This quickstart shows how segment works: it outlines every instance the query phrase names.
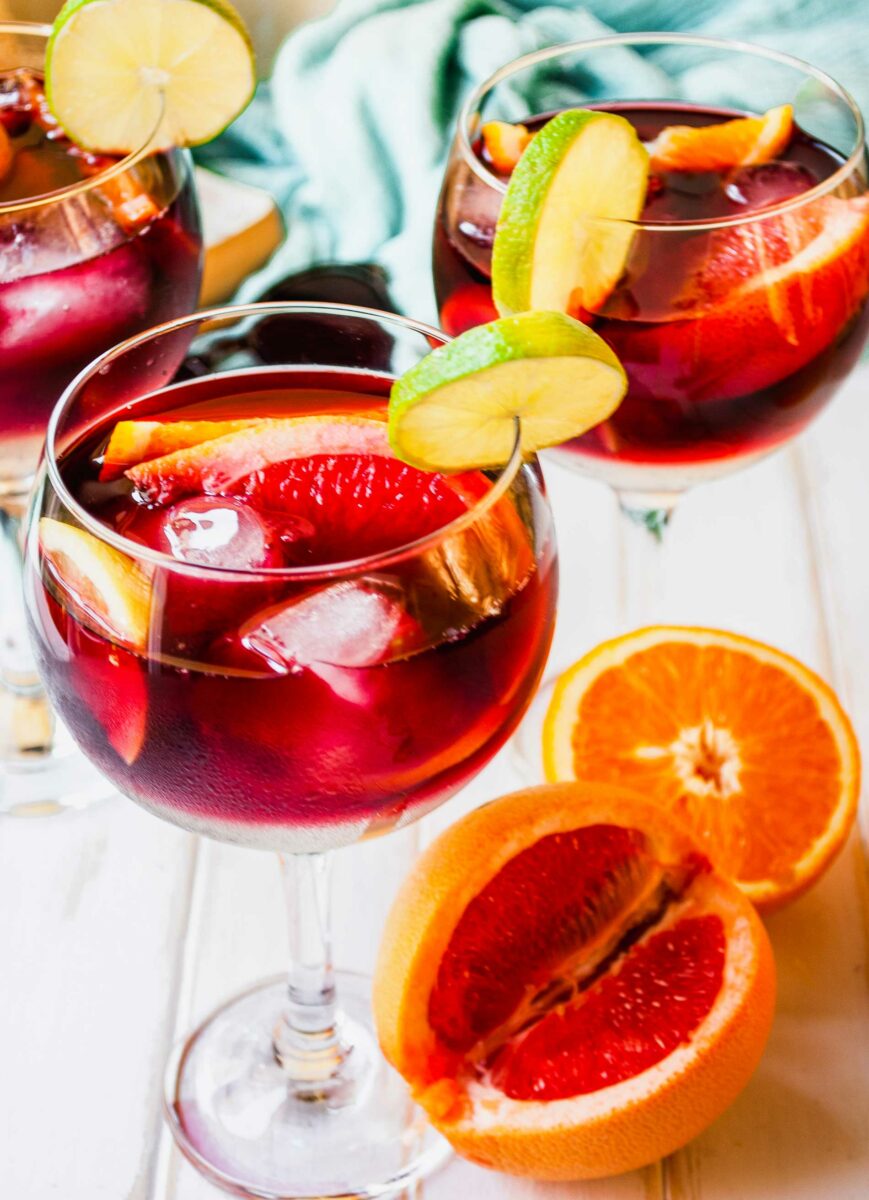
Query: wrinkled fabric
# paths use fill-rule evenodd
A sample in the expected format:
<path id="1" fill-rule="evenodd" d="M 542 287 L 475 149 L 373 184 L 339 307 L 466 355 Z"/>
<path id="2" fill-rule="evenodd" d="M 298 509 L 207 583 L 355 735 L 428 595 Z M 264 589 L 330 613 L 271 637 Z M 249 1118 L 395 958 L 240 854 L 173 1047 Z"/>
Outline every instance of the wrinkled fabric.
<path id="1" fill-rule="evenodd" d="M 323 262 L 375 262 L 386 270 L 397 306 L 420 319 L 435 319 L 429 252 L 436 201 L 459 109 L 469 91 L 500 66 L 531 50 L 561 42 L 641 30 L 676 31 L 742 39 L 802 57 L 828 72 L 853 92 L 865 112 L 869 106 L 869 28 L 861 0 L 666 0 L 597 0 L 592 9 L 565 3 L 535 4 L 528 0 L 342 0 L 331 14 L 294 31 L 278 53 L 271 82 L 261 87 L 253 104 L 228 132 L 196 155 L 207 166 L 271 190 L 286 218 L 287 238 L 267 266 L 246 281 L 237 298 L 251 300 L 289 273 Z M 607 83 L 677 81 L 683 98 L 738 106 L 746 100 L 732 64 L 689 68 L 685 49 L 674 45 L 640 55 L 630 50 L 608 59 L 609 79 L 585 79 L 583 93 L 572 98 L 543 78 L 526 80 L 515 102 L 514 118 L 607 94 Z M 758 62 L 751 83 L 763 100 L 763 64 Z M 768 104 L 780 103 L 771 77 Z"/>

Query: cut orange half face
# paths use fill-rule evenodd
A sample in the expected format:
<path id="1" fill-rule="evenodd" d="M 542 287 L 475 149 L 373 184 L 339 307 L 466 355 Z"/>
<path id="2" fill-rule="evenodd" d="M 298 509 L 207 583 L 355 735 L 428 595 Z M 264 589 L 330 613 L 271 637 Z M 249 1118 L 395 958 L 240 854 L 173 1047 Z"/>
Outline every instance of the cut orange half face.
<path id="1" fill-rule="evenodd" d="M 705 853 L 756 905 L 770 909 L 790 901 L 815 881 L 842 847 L 854 818 L 859 791 L 860 761 L 854 730 L 832 690 L 802 663 L 775 649 L 736 634 L 706 629 L 658 627 L 643 629 L 598 646 L 564 674 L 556 686 L 544 724 L 543 748 L 546 777 L 551 780 L 594 780 L 628 786 L 685 823 Z"/>
<path id="2" fill-rule="evenodd" d="M 388 919 L 375 976 L 374 1005 L 381 1046 L 436 1125 L 460 1154 L 486 1167 L 541 1179 L 578 1179 L 617 1174 L 659 1159 L 697 1135 L 727 1107 L 749 1079 L 763 1051 L 774 1009 L 774 966 L 768 939 L 750 903 L 730 881 L 716 873 L 688 836 L 661 811 L 619 788 L 564 783 L 523 791 L 486 805 L 453 826 L 428 849 L 403 887 Z"/>
<path id="3" fill-rule="evenodd" d="M 705 126 L 669 126 L 663 129 L 650 147 L 652 171 L 720 172 L 739 166 L 768 162 L 778 157 L 789 143 L 793 130 L 793 107 L 786 104 L 771 109 L 761 116 L 740 118 Z"/>

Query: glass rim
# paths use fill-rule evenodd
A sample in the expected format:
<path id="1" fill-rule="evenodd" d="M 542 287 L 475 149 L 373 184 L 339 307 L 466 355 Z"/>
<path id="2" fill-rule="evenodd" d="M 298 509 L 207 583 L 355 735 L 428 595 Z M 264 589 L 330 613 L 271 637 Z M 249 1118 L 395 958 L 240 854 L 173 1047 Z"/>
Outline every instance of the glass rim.
<path id="1" fill-rule="evenodd" d="M 452 338 L 432 326 L 402 316 L 367 307 L 317 302 L 294 301 L 290 302 L 263 302 L 210 308 L 155 326 L 122 342 L 94 359 L 68 384 L 52 411 L 46 434 L 43 466 L 59 499 L 86 530 L 129 557 L 188 576 L 248 581 L 253 578 L 276 580 L 330 580 L 367 573 L 413 557 L 474 525 L 504 497 L 516 478 L 524 461 L 519 417 L 515 418 L 514 440 L 509 460 L 501 466 L 490 490 L 462 514 L 428 534 L 382 552 L 342 562 L 275 568 L 228 568 L 187 563 L 125 537 L 93 516 L 69 491 L 59 470 L 56 441 L 59 426 L 85 384 L 125 354 L 156 339 L 191 325 L 270 315 L 331 315 L 391 324 L 446 345 Z M 342 369 L 339 364 L 326 364 L 326 369 Z M 272 364 L 269 370 L 281 370 L 281 364 Z M 311 370 L 316 364 L 297 364 Z M 144 395 L 160 394 L 161 388 Z"/>
<path id="2" fill-rule="evenodd" d="M 467 166 L 487 185 L 504 194 L 508 188 L 506 182 L 490 171 L 474 152 L 469 135 L 471 124 L 485 98 L 498 84 L 529 67 L 567 54 L 626 45 L 690 45 L 752 55 L 774 61 L 797 70 L 823 84 L 833 92 L 851 112 L 856 128 L 855 146 L 849 156 L 833 174 L 807 191 L 749 214 L 678 221 L 630 221 L 623 218 L 594 218 L 597 222 L 628 226 L 635 229 L 664 231 L 689 229 L 699 232 L 742 225 L 798 208 L 832 191 L 852 175 L 861 162 L 865 146 L 865 121 L 852 94 L 826 72 L 799 58 L 773 49 L 741 40 L 662 32 L 639 32 L 615 34 L 545 47 L 523 55 L 498 69 L 472 91 L 459 110 L 456 141 Z"/>
<path id="3" fill-rule="evenodd" d="M 156 146 L 155 139 L 163 120 L 163 104 L 156 123 L 140 148 L 120 158 L 116 162 L 91 176 L 57 189 L 34 196 L 7 201 L 0 201 L 0 216 L 19 211 L 27 211 L 59 203 L 68 198 L 85 193 L 111 179 L 123 174 L 154 152 L 174 148 Z M 21 21 L 0 21 L 0 36 L 7 35 L 41 38 L 47 42 L 52 32 L 52 24 Z"/>

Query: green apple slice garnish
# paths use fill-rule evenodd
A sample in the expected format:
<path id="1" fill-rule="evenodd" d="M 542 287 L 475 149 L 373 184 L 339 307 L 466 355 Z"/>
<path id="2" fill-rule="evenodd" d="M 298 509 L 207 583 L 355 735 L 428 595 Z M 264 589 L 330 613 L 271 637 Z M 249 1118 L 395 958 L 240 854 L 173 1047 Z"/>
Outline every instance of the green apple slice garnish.
<path id="1" fill-rule="evenodd" d="M 544 125 L 529 144 L 512 173 L 499 216 L 492 256 L 492 282 L 495 307 L 503 315 L 535 309 L 568 312 L 598 309 L 623 274 L 634 232 L 629 223 L 640 217 L 646 194 L 649 156 L 632 125 L 626 119 L 610 113 L 577 109 L 561 112 Z"/>
<path id="2" fill-rule="evenodd" d="M 51 110 L 68 135 L 81 147 L 103 153 L 128 153 L 141 149 L 159 125 L 159 145 L 193 146 L 213 139 L 242 111 L 252 97 L 256 82 L 254 52 L 243 20 L 227 0 L 69 0 L 57 15 L 46 51 L 45 68 L 46 96 Z"/>
<path id="3" fill-rule="evenodd" d="M 519 418 L 523 452 L 531 453 L 576 437 L 611 415 L 627 390 L 627 378 L 621 363 L 606 343 L 588 327 L 560 312 L 528 312 L 478 326 L 430 353 L 394 383 L 389 402 L 389 439 L 396 456 L 424 470 L 450 472 L 502 465 L 509 460 L 515 442 L 515 422 Z"/>

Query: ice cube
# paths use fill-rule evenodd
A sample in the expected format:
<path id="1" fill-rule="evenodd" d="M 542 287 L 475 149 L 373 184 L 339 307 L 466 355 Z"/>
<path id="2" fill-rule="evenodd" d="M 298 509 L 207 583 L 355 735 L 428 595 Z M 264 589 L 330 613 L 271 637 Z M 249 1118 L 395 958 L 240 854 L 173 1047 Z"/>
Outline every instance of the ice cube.
<path id="1" fill-rule="evenodd" d="M 147 317 L 152 280 L 150 268 L 136 246 L 125 244 L 106 254 L 56 270 L 47 270 L 52 265 L 53 249 L 21 233 L 10 250 L 9 280 L 0 291 L 0 352 L 5 370 L 20 367 L 42 357 L 51 363 L 85 361 L 125 336 Z M 62 260 L 64 251 L 61 247 L 57 254 Z"/>
<path id="2" fill-rule="evenodd" d="M 243 570 L 281 567 L 283 563 L 279 535 L 254 509 L 240 501 L 228 498 L 201 496 L 180 501 L 163 514 L 159 529 L 160 540 L 164 543 L 158 547 L 181 561 L 199 566 Z"/>
<path id="3" fill-rule="evenodd" d="M 811 169 L 796 163 L 784 162 L 771 162 L 743 167 L 732 176 L 725 186 L 725 192 L 734 207 L 750 211 L 765 208 L 806 192 L 816 185 L 818 181 Z"/>
<path id="4" fill-rule="evenodd" d="M 459 178 L 456 185 L 447 195 L 446 228 L 449 240 L 454 242 L 460 253 L 485 274 L 489 275 L 491 252 L 503 195 L 466 170 Z"/>
<path id="5" fill-rule="evenodd" d="M 243 641 L 269 659 L 275 654 L 284 664 L 306 667 L 317 663 L 345 667 L 367 667 L 388 660 L 409 618 L 396 595 L 364 582 L 347 580 L 325 587 L 258 619 L 243 631 Z"/>

